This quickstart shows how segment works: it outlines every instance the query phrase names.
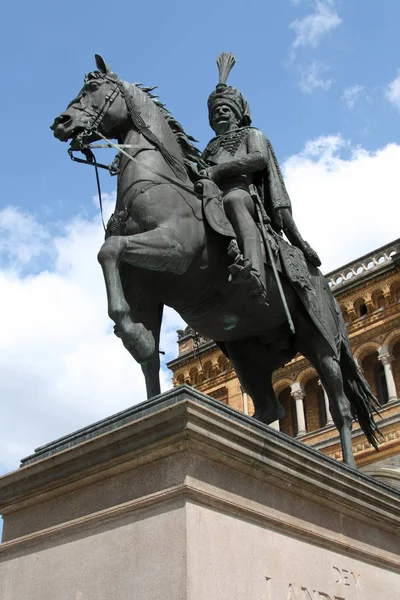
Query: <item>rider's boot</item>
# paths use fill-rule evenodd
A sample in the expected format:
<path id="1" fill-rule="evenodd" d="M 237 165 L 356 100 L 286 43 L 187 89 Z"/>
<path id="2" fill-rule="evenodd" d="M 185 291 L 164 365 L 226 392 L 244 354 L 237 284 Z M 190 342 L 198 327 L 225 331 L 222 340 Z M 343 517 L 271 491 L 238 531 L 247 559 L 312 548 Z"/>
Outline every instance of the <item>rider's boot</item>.
<path id="1" fill-rule="evenodd" d="M 229 281 L 235 284 L 244 283 L 250 295 L 255 298 L 261 303 L 268 304 L 265 282 L 265 275 L 263 279 L 261 276 L 260 271 L 254 268 L 251 258 L 244 258 L 240 250 L 236 240 L 232 240 L 229 245 L 228 250 L 228 255 L 233 259 L 233 263 L 228 267 L 229 273 Z"/>
<path id="2" fill-rule="evenodd" d="M 262 303 L 266 303 L 266 286 L 265 271 L 259 231 L 254 219 L 255 219 L 254 201 L 245 189 L 234 189 L 226 193 L 224 197 L 224 207 L 228 218 L 232 225 L 237 237 L 237 249 L 233 245 L 230 250 L 230 256 L 235 259 L 233 263 L 229 268 L 231 283 L 237 283 L 244 282 L 251 295 L 256 298 Z"/>

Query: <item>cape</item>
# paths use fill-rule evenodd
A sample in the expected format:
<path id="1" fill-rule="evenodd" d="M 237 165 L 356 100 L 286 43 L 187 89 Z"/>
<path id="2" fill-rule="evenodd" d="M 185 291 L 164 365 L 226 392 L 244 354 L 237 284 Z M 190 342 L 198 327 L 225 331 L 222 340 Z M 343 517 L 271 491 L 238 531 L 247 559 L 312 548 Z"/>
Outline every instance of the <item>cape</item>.
<path id="1" fill-rule="evenodd" d="M 282 229 L 282 221 L 279 209 L 288 208 L 292 214 L 292 208 L 290 198 L 286 189 L 281 170 L 272 146 L 271 142 L 267 139 L 268 150 L 267 165 L 264 169 L 255 176 L 255 184 L 262 199 L 267 213 L 271 220 L 271 224 L 275 231 L 280 232 Z"/>

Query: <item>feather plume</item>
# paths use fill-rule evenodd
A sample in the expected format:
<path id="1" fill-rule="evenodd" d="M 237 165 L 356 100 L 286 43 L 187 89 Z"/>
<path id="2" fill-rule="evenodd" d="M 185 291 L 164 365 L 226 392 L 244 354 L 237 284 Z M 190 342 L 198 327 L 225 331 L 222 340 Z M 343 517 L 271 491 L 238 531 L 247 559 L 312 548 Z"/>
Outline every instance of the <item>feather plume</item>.
<path id="1" fill-rule="evenodd" d="M 225 85 L 229 75 L 232 69 L 236 62 L 235 56 L 229 52 L 222 52 L 218 58 L 217 62 L 219 74 L 219 83 Z"/>

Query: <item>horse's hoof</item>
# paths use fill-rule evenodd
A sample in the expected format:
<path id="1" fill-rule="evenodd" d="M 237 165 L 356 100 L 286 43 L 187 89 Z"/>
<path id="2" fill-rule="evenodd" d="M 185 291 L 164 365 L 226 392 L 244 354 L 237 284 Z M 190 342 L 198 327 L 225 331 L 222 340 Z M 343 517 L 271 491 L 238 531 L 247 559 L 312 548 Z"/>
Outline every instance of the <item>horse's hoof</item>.
<path id="1" fill-rule="evenodd" d="M 283 407 L 280 407 L 275 410 L 268 409 L 261 411 L 256 410 L 252 417 L 252 418 L 268 425 L 274 422 L 283 418 L 285 413 Z"/>

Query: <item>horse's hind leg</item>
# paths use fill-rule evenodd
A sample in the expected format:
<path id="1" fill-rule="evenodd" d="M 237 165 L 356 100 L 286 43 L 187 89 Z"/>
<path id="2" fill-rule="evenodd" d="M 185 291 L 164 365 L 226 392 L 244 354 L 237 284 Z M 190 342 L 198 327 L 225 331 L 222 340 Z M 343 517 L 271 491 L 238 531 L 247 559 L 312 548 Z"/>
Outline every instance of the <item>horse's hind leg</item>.
<path id="1" fill-rule="evenodd" d="M 339 362 L 329 345 L 322 338 L 317 340 L 313 335 L 309 334 L 308 339 L 313 339 L 313 347 L 301 348 L 299 349 L 309 360 L 316 370 L 325 389 L 329 399 L 329 407 L 334 422 L 339 432 L 340 437 L 344 463 L 351 467 L 356 468 L 352 447 L 352 422 L 353 418 L 350 401 L 344 393 L 343 378 Z"/>
<path id="2" fill-rule="evenodd" d="M 273 358 L 266 350 L 264 345 L 254 337 L 249 339 L 232 342 L 223 342 L 243 389 L 251 396 L 255 410 L 253 417 L 262 422 L 269 424 L 284 417 L 284 409 L 277 399 L 273 389 L 271 380 L 272 372 L 278 365 L 272 364 Z"/>

